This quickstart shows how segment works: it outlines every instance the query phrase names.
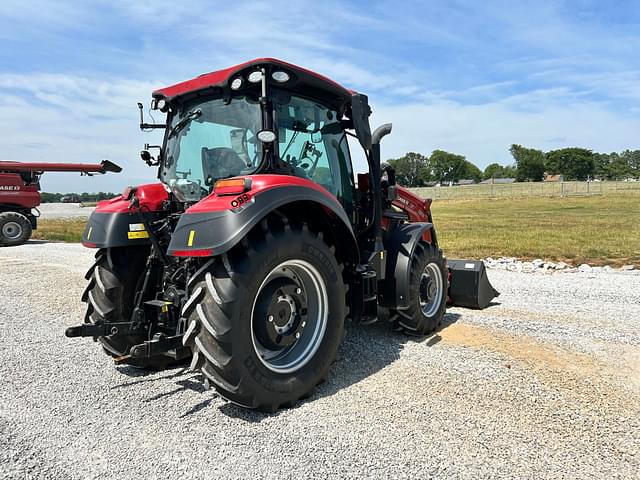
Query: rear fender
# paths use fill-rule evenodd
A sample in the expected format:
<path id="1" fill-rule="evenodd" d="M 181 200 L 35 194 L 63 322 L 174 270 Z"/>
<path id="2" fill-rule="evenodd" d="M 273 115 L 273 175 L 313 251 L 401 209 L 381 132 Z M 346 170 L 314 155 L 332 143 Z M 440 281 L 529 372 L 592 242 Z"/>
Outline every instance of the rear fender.
<path id="1" fill-rule="evenodd" d="M 378 297 L 380 306 L 400 310 L 409 308 L 409 298 L 411 266 L 411 261 L 417 244 L 422 241 L 425 232 L 431 232 L 434 227 L 431 223 L 408 223 L 399 225 L 385 234 L 384 243 L 386 254 L 386 275 L 384 280 L 378 282 Z"/>
<path id="2" fill-rule="evenodd" d="M 337 222 L 339 228 L 351 245 L 344 249 L 353 255 L 357 263 L 358 253 L 357 243 L 348 217 L 338 200 L 316 184 L 310 183 L 314 186 L 294 185 L 284 183 L 235 197 L 218 197 L 214 195 L 193 207 L 181 216 L 175 229 L 168 250 L 168 254 L 178 256 L 218 255 L 227 252 L 243 238 L 264 218 L 270 213 L 285 206 L 303 202 L 310 202 L 321 207 L 327 215 Z M 320 209 L 307 211 L 305 216 L 316 214 Z M 211 210 L 207 211 L 207 204 Z"/>
<path id="3" fill-rule="evenodd" d="M 118 247 L 150 244 L 149 235 L 145 229 L 139 213 L 130 209 L 130 200 L 121 196 L 98 202 L 96 209 L 89 218 L 85 227 L 82 240 L 83 245 L 90 248 L 97 248 Z M 168 199 L 168 194 L 161 183 L 141 185 L 135 188 L 135 192 L 143 217 L 148 221 L 156 221 L 162 214 L 162 202 Z"/>

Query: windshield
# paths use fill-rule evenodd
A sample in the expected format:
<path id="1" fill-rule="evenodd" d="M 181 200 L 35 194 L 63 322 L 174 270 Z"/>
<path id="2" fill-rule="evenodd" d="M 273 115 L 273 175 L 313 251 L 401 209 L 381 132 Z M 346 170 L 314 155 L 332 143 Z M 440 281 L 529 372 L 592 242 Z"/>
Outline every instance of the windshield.
<path id="1" fill-rule="evenodd" d="M 243 96 L 234 98 L 227 105 L 223 99 L 202 100 L 198 99 L 186 104 L 179 113 L 172 117 L 169 126 L 160 178 L 171 188 L 180 192 L 186 201 L 197 201 L 209 194 L 212 186 L 218 179 L 253 173 L 260 165 L 262 158 L 262 145 L 255 135 L 262 128 L 262 117 L 259 103 L 255 100 Z"/>

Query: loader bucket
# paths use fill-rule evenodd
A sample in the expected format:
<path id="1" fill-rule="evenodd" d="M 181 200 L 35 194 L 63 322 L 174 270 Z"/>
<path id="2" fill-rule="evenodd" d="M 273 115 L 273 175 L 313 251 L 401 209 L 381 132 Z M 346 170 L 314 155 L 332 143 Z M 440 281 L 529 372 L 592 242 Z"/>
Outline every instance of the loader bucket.
<path id="1" fill-rule="evenodd" d="M 484 309 L 489 305 L 493 298 L 499 296 L 499 292 L 495 290 L 488 280 L 486 269 L 482 261 L 470 260 L 447 260 L 447 266 L 449 273 L 450 280 L 449 291 L 449 305 L 478 309 Z"/>

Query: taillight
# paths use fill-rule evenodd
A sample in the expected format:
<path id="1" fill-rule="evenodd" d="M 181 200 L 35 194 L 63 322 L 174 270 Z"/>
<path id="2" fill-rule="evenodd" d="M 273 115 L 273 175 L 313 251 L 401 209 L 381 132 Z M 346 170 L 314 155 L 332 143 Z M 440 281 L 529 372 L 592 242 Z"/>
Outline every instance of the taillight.
<path id="1" fill-rule="evenodd" d="M 243 193 L 251 189 L 251 183 L 252 183 L 250 178 L 232 178 L 228 179 L 223 179 L 216 182 L 214 186 L 213 192 L 217 195 L 238 195 Z"/>
<path id="2" fill-rule="evenodd" d="M 175 250 L 169 255 L 180 257 L 207 257 L 213 255 L 213 249 L 192 249 L 190 250 Z"/>

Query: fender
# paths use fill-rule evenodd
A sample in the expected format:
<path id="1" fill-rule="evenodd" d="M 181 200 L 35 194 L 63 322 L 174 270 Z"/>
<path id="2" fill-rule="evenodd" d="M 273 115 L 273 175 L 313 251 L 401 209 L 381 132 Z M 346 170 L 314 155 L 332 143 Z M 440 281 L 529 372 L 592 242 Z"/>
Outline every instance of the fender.
<path id="1" fill-rule="evenodd" d="M 416 246 L 423 238 L 425 231 L 434 231 L 433 223 L 411 223 L 401 224 L 386 234 L 383 240 L 387 255 L 386 260 L 386 278 L 378 283 L 378 297 L 380 306 L 401 310 L 409 308 L 409 294 L 411 262 Z"/>
<path id="2" fill-rule="evenodd" d="M 335 222 L 343 235 L 351 244 L 348 250 L 352 252 L 356 263 L 359 253 L 356 239 L 349 219 L 339 201 L 322 187 L 309 180 L 283 175 L 258 175 L 251 177 L 255 188 L 239 196 L 223 196 L 211 195 L 189 209 L 181 216 L 175 229 L 167 253 L 174 256 L 209 256 L 222 254 L 228 251 L 250 232 L 249 231 L 271 212 L 286 205 L 302 201 L 310 202 L 320 206 L 335 218 Z"/>
<path id="3" fill-rule="evenodd" d="M 117 247 L 150 244 L 149 236 L 141 222 L 139 214 L 130 210 L 129 205 L 130 201 L 122 196 L 98 202 L 96 209 L 90 216 L 85 227 L 82 240 L 84 246 L 90 248 L 100 248 Z M 161 183 L 154 184 L 141 185 L 136 188 L 136 195 L 139 200 L 143 214 L 148 221 L 157 220 L 161 215 L 162 203 L 169 196 Z"/>

